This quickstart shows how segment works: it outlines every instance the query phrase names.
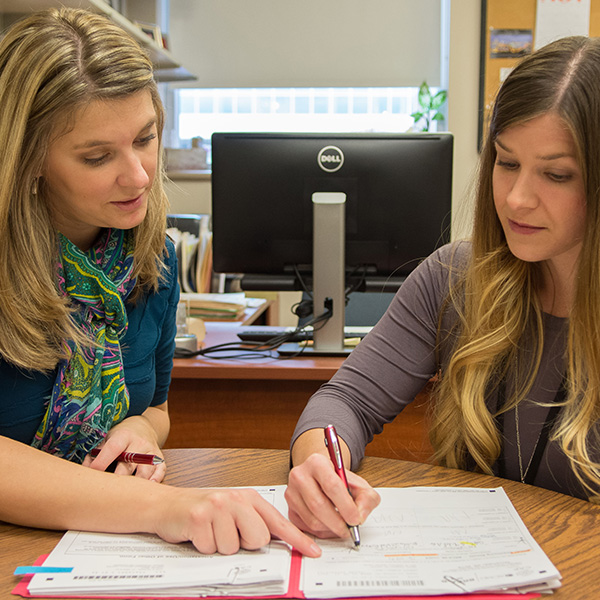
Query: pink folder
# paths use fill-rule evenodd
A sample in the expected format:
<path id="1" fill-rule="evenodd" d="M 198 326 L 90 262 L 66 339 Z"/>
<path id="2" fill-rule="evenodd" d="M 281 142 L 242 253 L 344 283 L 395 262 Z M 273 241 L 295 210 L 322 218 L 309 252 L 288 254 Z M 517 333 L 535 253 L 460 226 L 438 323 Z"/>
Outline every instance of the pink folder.
<path id="1" fill-rule="evenodd" d="M 507 600 L 512 597 L 521 600 L 530 600 L 542 597 L 539 593 L 515 594 L 488 594 L 441 595 L 431 596 L 372 596 L 378 600 L 425 600 L 429 599 L 442 600 L 456 600 L 462 596 L 471 600 Z M 298 599 L 304 598 L 304 594 L 299 588 L 301 564 L 301 555 L 293 549 L 290 571 L 290 584 L 286 594 L 273 596 L 261 596 L 260 598 L 273 600 L 281 598 Z M 37 597 L 29 593 L 28 584 L 33 575 L 24 575 L 11 593 L 27 598 Z M 146 594 L 142 595 L 104 596 L 100 595 L 70 596 L 74 598 L 80 597 L 91 598 L 106 598 L 128 600 L 151 597 Z M 257 596 L 205 596 L 201 600 L 259 600 Z M 165 597 L 161 595 L 160 600 L 190 600 L 192 597 L 180 596 Z M 43 564 L 48 555 L 42 555 L 35 561 L 34 565 L 39 567 Z M 361 600 L 358 598 L 340 598 L 336 600 Z M 53 597 L 45 593 L 43 597 Z M 57 597 L 65 598 L 64 593 Z M 200 600 L 198 597 L 193 597 L 194 600 Z"/>

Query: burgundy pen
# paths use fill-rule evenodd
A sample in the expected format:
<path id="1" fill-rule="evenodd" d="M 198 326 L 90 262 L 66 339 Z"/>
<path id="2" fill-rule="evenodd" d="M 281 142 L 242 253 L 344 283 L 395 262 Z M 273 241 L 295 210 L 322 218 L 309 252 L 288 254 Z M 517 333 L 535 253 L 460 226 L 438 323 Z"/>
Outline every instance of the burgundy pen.
<path id="1" fill-rule="evenodd" d="M 337 474 L 341 479 L 350 494 L 350 489 L 348 483 L 343 463 L 341 451 L 336 431 L 334 426 L 330 424 L 324 429 L 325 439 L 325 443 L 328 449 L 329 455 Z M 360 538 L 358 526 L 354 526 L 348 525 L 355 548 L 360 548 Z"/>
<path id="2" fill-rule="evenodd" d="M 163 463 L 164 461 L 161 457 L 154 455 L 131 452 L 122 452 L 116 459 L 117 461 L 122 462 L 139 464 L 156 465 Z M 100 448 L 93 448 L 90 453 L 91 457 L 95 457 L 100 453 Z"/>

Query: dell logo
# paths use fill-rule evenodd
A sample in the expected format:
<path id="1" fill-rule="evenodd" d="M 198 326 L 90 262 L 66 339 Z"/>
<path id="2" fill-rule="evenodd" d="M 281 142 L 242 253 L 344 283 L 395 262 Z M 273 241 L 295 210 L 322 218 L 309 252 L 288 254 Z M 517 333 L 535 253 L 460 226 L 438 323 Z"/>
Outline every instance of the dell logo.
<path id="1" fill-rule="evenodd" d="M 342 166 L 344 162 L 344 154 L 337 146 L 326 146 L 320 150 L 317 158 L 320 168 L 327 172 L 334 172 L 339 170 Z"/>

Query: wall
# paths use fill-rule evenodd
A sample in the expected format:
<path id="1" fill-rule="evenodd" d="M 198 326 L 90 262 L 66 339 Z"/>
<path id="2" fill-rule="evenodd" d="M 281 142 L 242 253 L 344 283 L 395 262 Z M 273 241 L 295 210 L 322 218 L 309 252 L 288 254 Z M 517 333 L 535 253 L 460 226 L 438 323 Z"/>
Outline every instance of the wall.
<path id="1" fill-rule="evenodd" d="M 478 125 L 479 103 L 480 57 L 481 0 L 451 0 L 448 100 L 448 128 L 454 135 L 453 202 L 453 239 L 469 235 L 471 221 L 470 198 L 470 187 L 478 161 Z"/>
<path id="2" fill-rule="evenodd" d="M 427 40 L 430 31 L 440 31 L 440 0 L 301 0 L 208 0 L 193 2 L 189 0 L 170 0 L 171 12 L 170 24 L 171 48 L 175 55 L 186 57 L 186 67 L 198 76 L 200 86 L 209 88 L 230 87 L 352 87 L 419 86 L 424 79 L 432 86 L 438 86 L 440 77 L 440 37 L 436 35 Z"/>
<path id="3" fill-rule="evenodd" d="M 165 187 L 171 206 L 171 212 L 176 213 L 211 213 L 211 196 L 210 175 L 204 176 L 178 176 L 174 179 L 168 181 Z"/>

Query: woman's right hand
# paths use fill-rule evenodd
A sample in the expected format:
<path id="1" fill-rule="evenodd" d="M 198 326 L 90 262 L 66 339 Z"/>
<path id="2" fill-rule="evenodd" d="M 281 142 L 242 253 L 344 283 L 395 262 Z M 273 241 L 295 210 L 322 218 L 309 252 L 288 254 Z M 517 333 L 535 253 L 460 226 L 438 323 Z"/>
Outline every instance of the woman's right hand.
<path id="1" fill-rule="evenodd" d="M 285 496 L 288 504 L 290 521 L 301 529 L 321 538 L 338 537 L 345 538 L 349 536 L 348 525 L 361 525 L 380 501 L 380 496 L 364 479 L 350 471 L 346 471 L 350 494 L 341 479 L 335 471 L 329 458 L 321 453 L 315 453 L 291 470 Z"/>
<path id="2" fill-rule="evenodd" d="M 153 533 L 172 543 L 191 541 L 201 553 L 234 554 L 239 548 L 254 549 L 262 547 L 275 536 L 307 556 L 316 558 L 321 552 L 315 542 L 284 517 L 276 508 L 252 488 L 214 489 L 183 488 L 150 481 L 141 477 L 124 477 L 100 470 L 88 468 L 0 435 L 0 469 L 3 475 L 0 481 L 0 520 L 22 526 L 64 531 L 68 529 L 114 533 Z"/>
<path id="3" fill-rule="evenodd" d="M 269 543 L 272 537 L 278 538 L 294 547 L 302 554 L 311 557 L 318 557 L 322 551 L 312 540 L 289 521 L 254 489 L 218 489 L 172 488 L 168 486 L 160 486 L 163 490 L 168 491 L 167 501 L 161 501 L 155 532 L 166 541 L 174 543 L 191 541 L 201 553 L 210 554 L 217 552 L 227 555 L 237 552 L 240 548 L 252 550 L 257 549 Z"/>

